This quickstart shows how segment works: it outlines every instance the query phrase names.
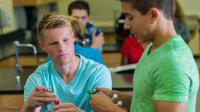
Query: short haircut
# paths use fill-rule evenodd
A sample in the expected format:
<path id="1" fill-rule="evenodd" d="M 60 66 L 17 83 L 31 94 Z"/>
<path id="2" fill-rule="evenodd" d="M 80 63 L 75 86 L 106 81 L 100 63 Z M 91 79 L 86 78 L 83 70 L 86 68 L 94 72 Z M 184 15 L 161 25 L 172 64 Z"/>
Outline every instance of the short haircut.
<path id="1" fill-rule="evenodd" d="M 69 4 L 68 9 L 68 15 L 71 15 L 73 10 L 76 9 L 82 10 L 86 10 L 89 16 L 90 14 L 90 9 L 89 5 L 86 1 L 80 0 L 76 0 L 78 1 L 74 1 Z"/>
<path id="2" fill-rule="evenodd" d="M 37 29 L 38 39 L 39 40 L 43 40 L 44 34 L 44 30 L 47 30 L 54 29 L 62 27 L 66 27 L 70 29 L 72 31 L 71 23 L 70 22 L 67 18 L 67 16 L 57 13 L 53 12 L 54 13 L 50 13 L 43 17 L 41 21 L 40 21 Z"/>
<path id="3" fill-rule="evenodd" d="M 173 15 L 173 8 L 174 0 L 119 0 L 122 2 L 127 2 L 131 3 L 133 8 L 137 10 L 142 14 L 144 15 L 152 8 L 157 8 L 161 10 L 164 14 L 167 19 L 172 19 Z"/>

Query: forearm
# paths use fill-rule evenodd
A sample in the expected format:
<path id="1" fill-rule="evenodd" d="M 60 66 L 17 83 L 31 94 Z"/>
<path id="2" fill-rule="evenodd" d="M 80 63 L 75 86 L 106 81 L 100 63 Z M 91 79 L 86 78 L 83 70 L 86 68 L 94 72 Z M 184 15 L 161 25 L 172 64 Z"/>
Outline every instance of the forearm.
<path id="1" fill-rule="evenodd" d="M 124 56 L 122 56 L 121 63 L 121 65 L 127 65 L 128 63 L 128 57 Z"/>
<path id="2" fill-rule="evenodd" d="M 129 110 L 130 108 L 132 97 L 132 92 L 121 92 L 113 90 L 113 94 L 117 94 L 118 96 L 117 100 L 115 100 L 115 104 L 117 101 L 122 101 L 122 106 L 121 107 L 126 109 Z"/>

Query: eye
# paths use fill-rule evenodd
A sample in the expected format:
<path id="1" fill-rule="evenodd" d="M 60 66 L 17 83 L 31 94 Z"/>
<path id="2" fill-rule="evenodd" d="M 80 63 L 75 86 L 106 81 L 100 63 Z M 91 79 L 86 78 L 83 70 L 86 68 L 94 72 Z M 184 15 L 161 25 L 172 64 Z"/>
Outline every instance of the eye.
<path id="1" fill-rule="evenodd" d="M 51 42 L 47 45 L 53 45 L 57 43 L 57 42 L 51 41 L 53 42 Z"/>
<path id="2" fill-rule="evenodd" d="M 130 21 L 134 20 L 133 19 L 133 16 L 127 15 L 126 14 L 126 19 Z"/>
<path id="3" fill-rule="evenodd" d="M 81 19 L 83 20 L 87 18 L 86 16 L 82 16 Z"/>
<path id="4" fill-rule="evenodd" d="M 65 39 L 62 41 L 66 42 L 70 39 Z"/>

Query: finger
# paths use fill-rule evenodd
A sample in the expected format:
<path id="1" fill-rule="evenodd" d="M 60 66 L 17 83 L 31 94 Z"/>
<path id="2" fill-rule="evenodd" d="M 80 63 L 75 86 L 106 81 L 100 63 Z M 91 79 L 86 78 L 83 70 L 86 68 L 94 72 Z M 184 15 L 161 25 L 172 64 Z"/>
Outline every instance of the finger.
<path id="1" fill-rule="evenodd" d="M 38 101 L 36 102 L 37 104 L 36 103 L 37 107 L 40 106 L 44 106 L 50 104 L 52 102 L 44 102 Z"/>
<path id="2" fill-rule="evenodd" d="M 99 87 L 96 88 L 97 92 L 101 92 L 106 93 L 110 90 L 109 89 L 103 88 L 97 88 Z"/>
<path id="3" fill-rule="evenodd" d="M 65 104 L 54 105 L 52 109 L 55 110 L 57 110 L 63 108 L 76 108 L 76 106 L 72 103 L 63 103 Z"/>
<path id="4" fill-rule="evenodd" d="M 96 35 L 96 30 L 95 28 L 92 32 L 92 37 L 95 37 Z"/>
<path id="5" fill-rule="evenodd" d="M 62 108 L 54 111 L 55 112 L 76 112 L 78 111 L 72 108 Z"/>
<path id="6" fill-rule="evenodd" d="M 52 92 L 51 90 L 46 88 L 39 85 L 34 88 L 36 89 L 34 90 L 39 91 Z"/>
<path id="7" fill-rule="evenodd" d="M 34 96 L 37 97 L 43 97 L 52 98 L 56 98 L 56 95 L 53 93 L 45 92 L 41 91 L 43 92 L 38 92 L 38 91 L 34 93 Z"/>
<path id="8" fill-rule="evenodd" d="M 39 102 L 47 104 L 48 102 L 48 104 L 56 100 L 57 100 L 57 98 L 43 97 L 37 97 L 35 98 L 37 102 Z"/>

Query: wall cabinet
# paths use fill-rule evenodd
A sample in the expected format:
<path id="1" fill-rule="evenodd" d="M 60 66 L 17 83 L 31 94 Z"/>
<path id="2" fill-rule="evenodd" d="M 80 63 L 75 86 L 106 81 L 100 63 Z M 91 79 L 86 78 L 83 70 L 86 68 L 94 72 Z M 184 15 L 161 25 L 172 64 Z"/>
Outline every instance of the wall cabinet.
<path id="1" fill-rule="evenodd" d="M 23 94 L 10 94 L 8 95 L 0 95 L 0 105 L 1 103 L 0 108 L 0 112 L 20 112 L 21 109 L 24 103 L 24 101 Z"/>
<path id="2" fill-rule="evenodd" d="M 58 1 L 56 0 L 13 0 L 13 4 L 15 7 L 19 7 L 30 6 L 36 6 L 46 4 L 52 3 Z"/>

